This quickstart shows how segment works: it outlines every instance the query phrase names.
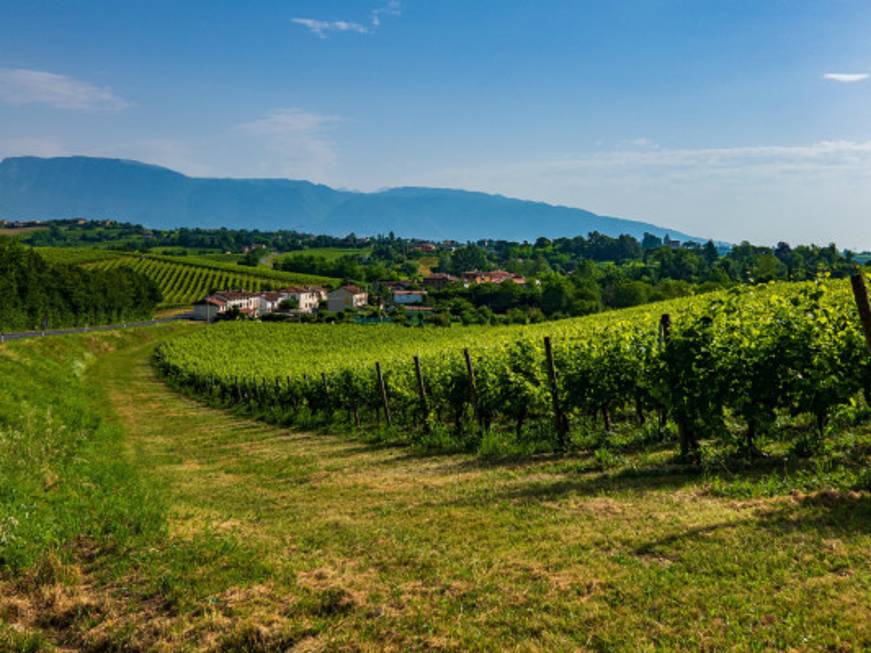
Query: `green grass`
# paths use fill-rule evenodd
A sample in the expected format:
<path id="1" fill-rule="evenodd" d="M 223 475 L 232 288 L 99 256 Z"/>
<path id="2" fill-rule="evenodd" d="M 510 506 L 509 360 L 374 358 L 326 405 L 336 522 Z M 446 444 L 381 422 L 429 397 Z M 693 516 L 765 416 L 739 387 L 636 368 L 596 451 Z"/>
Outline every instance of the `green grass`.
<path id="1" fill-rule="evenodd" d="M 173 392 L 156 378 L 148 359 L 155 345 L 198 327 L 176 325 L 135 331 L 17 342 L 0 347 L 4 390 L 12 394 L 3 404 L 2 510 L 35 519 L 0 578 L 0 650 L 40 650 L 55 642 L 86 650 L 403 650 L 794 650 L 861 651 L 871 647 L 871 494 L 833 490 L 791 493 L 807 474 L 836 478 L 836 457 L 826 469 L 786 469 L 764 463 L 739 472 L 714 469 L 693 473 L 666 463 L 671 453 L 654 440 L 642 446 L 630 442 L 608 453 L 520 459 L 427 454 L 378 442 L 372 433 L 351 438 L 293 432 L 206 407 Z M 871 450 L 868 426 L 845 427 L 831 445 Z M 20 464 L 13 453 L 33 449 Z"/>

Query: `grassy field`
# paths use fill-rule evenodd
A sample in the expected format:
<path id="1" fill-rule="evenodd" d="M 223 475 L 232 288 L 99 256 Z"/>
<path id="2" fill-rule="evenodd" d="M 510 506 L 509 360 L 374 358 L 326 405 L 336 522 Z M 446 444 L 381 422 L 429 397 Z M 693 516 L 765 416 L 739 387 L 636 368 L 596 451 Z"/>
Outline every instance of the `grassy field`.
<path id="1" fill-rule="evenodd" d="M 172 325 L 134 331 L 17 342 L 0 346 L 4 398 L 0 407 L 0 605 L 0 650 L 199 650 L 296 651 L 517 650 L 800 650 L 861 651 L 871 647 L 871 496 L 866 492 L 788 492 L 800 475 L 764 464 L 738 477 L 728 473 L 688 474 L 680 467 L 665 466 L 648 475 L 638 463 L 660 453 L 655 446 L 609 465 L 589 456 L 494 460 L 461 455 L 433 456 L 326 434 L 297 433 L 207 408 L 169 390 L 155 376 L 148 359 L 155 345 L 199 327 Z M 762 497 L 774 478 L 784 489 L 774 497 Z M 842 438 L 869 440 L 865 430 L 843 433 Z"/>

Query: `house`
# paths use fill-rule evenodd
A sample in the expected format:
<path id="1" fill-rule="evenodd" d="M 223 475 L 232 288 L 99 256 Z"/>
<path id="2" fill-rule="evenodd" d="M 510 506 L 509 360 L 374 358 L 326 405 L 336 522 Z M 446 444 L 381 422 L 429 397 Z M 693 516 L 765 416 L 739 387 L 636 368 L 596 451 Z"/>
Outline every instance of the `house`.
<path id="1" fill-rule="evenodd" d="M 437 247 L 434 243 L 430 242 L 422 242 L 415 245 L 415 249 L 420 252 L 425 253 L 432 253 L 437 251 Z"/>
<path id="2" fill-rule="evenodd" d="M 427 295 L 427 291 L 421 290 L 405 290 L 397 289 L 392 291 L 392 299 L 393 303 L 398 305 L 417 304 L 422 304 Z"/>
<path id="3" fill-rule="evenodd" d="M 327 301 L 328 296 L 329 292 L 326 288 L 318 286 L 311 286 L 307 288 L 317 295 L 319 302 L 323 302 Z"/>
<path id="4" fill-rule="evenodd" d="M 219 315 L 235 308 L 242 313 L 255 317 L 260 314 L 262 298 L 260 294 L 243 291 L 221 291 L 208 296 L 194 304 L 194 319 L 199 319 L 211 321 Z"/>
<path id="5" fill-rule="evenodd" d="M 265 292 L 260 295 L 260 313 L 269 313 L 278 310 L 280 303 L 288 297 L 284 293 L 278 292 Z"/>
<path id="6" fill-rule="evenodd" d="M 326 292 L 322 288 L 299 287 L 289 287 L 278 292 L 282 295 L 282 300 L 287 299 L 296 300 L 297 308 L 300 312 L 310 313 L 317 309 L 322 299 L 322 291 L 325 299 Z"/>
<path id="7" fill-rule="evenodd" d="M 525 284 L 526 280 L 523 276 L 505 271 L 505 270 L 498 269 L 493 271 L 485 272 L 476 270 L 472 271 L 464 272 L 462 276 L 463 282 L 466 286 L 484 283 L 490 283 L 499 284 L 508 281 L 521 285 Z"/>
<path id="8" fill-rule="evenodd" d="M 216 319 L 218 315 L 226 311 L 226 303 L 222 300 L 211 297 L 206 297 L 193 304 L 193 319 L 207 321 L 211 322 Z"/>
<path id="9" fill-rule="evenodd" d="M 428 288 L 439 290 L 452 283 L 456 283 L 460 280 L 456 277 L 446 273 L 434 273 L 423 278 L 423 285 Z"/>
<path id="10" fill-rule="evenodd" d="M 368 301 L 368 293 L 363 289 L 353 285 L 344 285 L 328 294 L 327 300 L 328 310 L 332 312 L 338 312 L 348 308 L 352 309 L 356 309 L 366 305 Z"/>

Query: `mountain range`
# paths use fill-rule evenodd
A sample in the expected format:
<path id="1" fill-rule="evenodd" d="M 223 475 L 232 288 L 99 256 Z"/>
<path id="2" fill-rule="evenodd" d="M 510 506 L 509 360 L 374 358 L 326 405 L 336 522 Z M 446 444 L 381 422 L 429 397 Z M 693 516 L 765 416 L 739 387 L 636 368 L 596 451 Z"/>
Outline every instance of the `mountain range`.
<path id="1" fill-rule="evenodd" d="M 640 239 L 645 232 L 684 241 L 701 239 L 645 222 L 600 215 L 581 209 L 464 190 L 418 187 L 402 187 L 368 193 L 336 189 L 302 180 L 200 178 L 190 177 L 166 168 L 127 160 L 76 156 L 51 158 L 15 157 L 0 160 L 0 218 L 14 220 L 71 218 L 110 219 L 141 224 L 152 228 L 219 227 L 270 230 L 287 229 L 340 236 L 353 232 L 361 236 L 392 232 L 400 236 L 464 241 L 484 239 L 533 240 L 539 236 L 552 237 L 584 235 L 594 230 L 613 237 L 625 233 Z"/>

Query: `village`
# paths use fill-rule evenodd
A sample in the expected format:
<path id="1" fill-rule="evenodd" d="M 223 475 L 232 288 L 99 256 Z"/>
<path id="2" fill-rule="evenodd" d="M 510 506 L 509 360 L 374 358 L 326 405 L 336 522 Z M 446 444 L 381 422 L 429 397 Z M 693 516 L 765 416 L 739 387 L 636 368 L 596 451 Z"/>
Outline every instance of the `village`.
<path id="1" fill-rule="evenodd" d="M 511 283 L 524 286 L 527 282 L 523 276 L 502 270 L 484 271 L 473 270 L 457 276 L 445 273 L 434 273 L 425 277 L 419 282 L 409 280 L 380 282 L 375 285 L 378 291 L 372 298 L 368 290 L 355 284 L 345 284 L 332 290 L 318 286 L 289 287 L 282 289 L 257 292 L 238 290 L 224 290 L 211 293 L 193 305 L 193 319 L 207 322 L 238 317 L 257 318 L 284 316 L 288 317 L 310 315 L 317 313 L 333 314 L 354 312 L 371 306 L 380 312 L 429 313 L 434 308 L 426 303 L 430 291 L 439 291 L 453 284 L 461 285 L 466 288 L 473 285 Z"/>

